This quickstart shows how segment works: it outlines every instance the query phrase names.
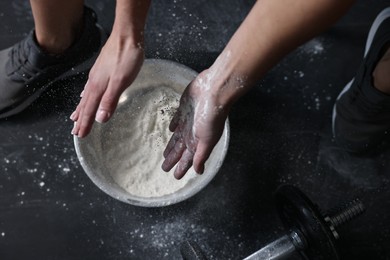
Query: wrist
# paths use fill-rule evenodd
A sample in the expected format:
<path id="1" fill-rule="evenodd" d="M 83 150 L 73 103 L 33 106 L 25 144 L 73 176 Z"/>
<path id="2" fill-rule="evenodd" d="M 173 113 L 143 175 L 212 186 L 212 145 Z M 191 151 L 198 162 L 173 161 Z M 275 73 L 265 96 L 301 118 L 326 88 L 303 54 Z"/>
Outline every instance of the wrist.
<path id="1" fill-rule="evenodd" d="M 110 39 L 114 40 L 117 44 L 123 48 L 136 48 L 143 49 L 144 47 L 144 41 L 143 30 L 134 30 L 132 29 L 124 30 L 117 28 L 113 28 L 111 35 L 110 34 Z"/>
<path id="2" fill-rule="evenodd" d="M 234 59 L 229 51 L 225 51 L 221 53 L 221 54 L 210 68 L 204 72 L 203 78 L 203 82 L 204 89 L 206 89 L 210 96 L 215 102 L 215 103 L 224 108 L 230 108 L 239 98 L 247 92 L 251 85 L 249 82 L 247 74 L 241 71 L 238 64 Z"/>
<path id="3" fill-rule="evenodd" d="M 131 44 L 134 46 L 144 46 L 144 29 L 146 21 L 147 14 L 150 4 L 150 0 L 117 0 L 115 15 L 115 19 L 112 31 L 112 34 L 115 34 L 118 39 L 126 40 L 126 42 Z"/>

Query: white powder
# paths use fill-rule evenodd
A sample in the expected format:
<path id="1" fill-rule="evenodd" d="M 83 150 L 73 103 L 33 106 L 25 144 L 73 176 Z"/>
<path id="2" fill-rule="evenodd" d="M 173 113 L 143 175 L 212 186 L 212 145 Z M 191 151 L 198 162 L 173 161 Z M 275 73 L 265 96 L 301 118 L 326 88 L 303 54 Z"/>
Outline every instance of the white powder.
<path id="1" fill-rule="evenodd" d="M 299 51 L 313 56 L 314 55 L 318 55 L 323 54 L 323 53 L 325 50 L 324 44 L 322 39 L 320 38 L 314 38 L 298 48 Z"/>
<path id="2" fill-rule="evenodd" d="M 192 168 L 181 180 L 175 179 L 173 175 L 174 167 L 170 173 L 164 172 L 161 168 L 164 159 L 163 152 L 172 134 L 168 127 L 172 117 L 178 106 L 180 96 L 170 88 L 162 86 L 148 89 L 141 94 L 134 96 L 125 111 L 133 111 L 124 114 L 128 117 L 116 119 L 121 121 L 115 125 L 115 136 L 111 137 L 111 149 L 107 151 L 106 158 L 112 162 L 116 162 L 114 167 L 109 170 L 115 182 L 129 193 L 136 196 L 145 197 L 158 197 L 173 193 L 186 185 L 196 174 Z"/>

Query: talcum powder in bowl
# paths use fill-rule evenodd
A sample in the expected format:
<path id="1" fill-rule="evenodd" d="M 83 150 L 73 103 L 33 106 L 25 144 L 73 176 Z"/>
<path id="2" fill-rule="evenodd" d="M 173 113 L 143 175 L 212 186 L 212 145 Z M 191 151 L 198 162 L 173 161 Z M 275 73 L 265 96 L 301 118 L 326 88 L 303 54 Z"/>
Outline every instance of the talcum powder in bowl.
<path id="1" fill-rule="evenodd" d="M 86 137 L 82 139 L 75 136 L 74 141 L 77 155 L 83 168 L 91 180 L 102 190 L 109 195 L 124 202 L 135 205 L 149 207 L 155 207 L 164 206 L 180 202 L 196 194 L 211 181 L 220 168 L 227 152 L 229 137 L 229 124 L 227 119 L 222 136 L 206 163 L 205 170 L 202 175 L 196 174 L 192 168 L 181 180 L 176 180 L 173 176 L 173 170 L 167 174 L 161 168 L 163 160 L 163 151 L 172 133 L 168 129 L 170 121 L 179 104 L 180 97 L 186 86 L 196 77 L 197 73 L 185 66 L 171 61 L 154 59 L 145 61 L 138 76 L 131 86 L 122 94 L 116 111 L 111 119 L 105 124 L 95 123 L 91 133 Z"/>

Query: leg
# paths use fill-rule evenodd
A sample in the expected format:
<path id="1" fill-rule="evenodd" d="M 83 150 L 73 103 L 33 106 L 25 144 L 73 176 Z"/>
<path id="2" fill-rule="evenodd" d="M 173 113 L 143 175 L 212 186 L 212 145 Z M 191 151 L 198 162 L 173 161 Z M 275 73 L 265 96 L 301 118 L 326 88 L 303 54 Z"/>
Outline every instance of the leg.
<path id="1" fill-rule="evenodd" d="M 36 28 L 29 33 L 26 37 L 11 47 L 0 51 L 0 118 L 12 116 L 22 111 L 37 99 L 40 95 L 53 86 L 59 81 L 77 77 L 87 74 L 106 39 L 104 31 L 97 23 L 97 17 L 93 10 L 83 6 L 83 0 L 69 0 L 65 1 L 55 0 L 31 0 Z"/>
<path id="2" fill-rule="evenodd" d="M 381 58 L 373 72 L 373 82 L 375 87 L 379 90 L 385 93 L 390 95 L 390 47 L 389 47 L 382 58 Z"/>
<path id="3" fill-rule="evenodd" d="M 60 53 L 69 48 L 81 31 L 82 27 L 83 8 L 84 0 L 68 0 L 64 1 L 58 0 L 30 0 L 32 10 L 35 24 L 35 34 L 40 47 L 51 53 Z"/>

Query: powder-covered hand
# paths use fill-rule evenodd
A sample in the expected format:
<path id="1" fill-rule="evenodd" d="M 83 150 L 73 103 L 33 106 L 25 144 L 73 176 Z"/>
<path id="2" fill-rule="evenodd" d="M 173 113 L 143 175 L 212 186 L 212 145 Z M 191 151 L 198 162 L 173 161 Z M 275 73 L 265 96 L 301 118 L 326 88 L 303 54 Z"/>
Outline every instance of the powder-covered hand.
<path id="1" fill-rule="evenodd" d="M 122 93 L 133 81 L 137 75 L 142 65 L 144 58 L 144 53 L 142 47 L 128 44 L 124 41 L 112 35 L 107 41 L 89 74 L 89 78 L 83 92 L 81 101 L 71 116 L 71 119 L 76 123 L 71 133 L 80 137 L 86 136 L 90 131 L 95 120 L 102 123 L 108 121 L 116 108 L 119 98 Z"/>
<path id="2" fill-rule="evenodd" d="M 182 178 L 193 164 L 194 170 L 199 174 L 203 173 L 205 163 L 221 136 L 224 128 L 224 124 L 228 113 L 227 108 L 217 103 L 214 95 L 212 95 L 208 85 L 204 85 L 207 80 L 208 72 L 204 71 L 194 80 L 188 85 L 181 98 L 179 107 L 170 124 L 169 129 L 174 132 L 163 154 L 165 159 L 161 168 L 165 171 L 169 171 L 177 164 L 174 175 L 178 179 Z"/>

